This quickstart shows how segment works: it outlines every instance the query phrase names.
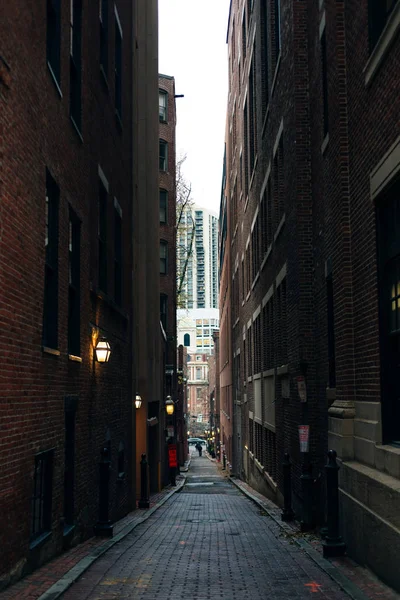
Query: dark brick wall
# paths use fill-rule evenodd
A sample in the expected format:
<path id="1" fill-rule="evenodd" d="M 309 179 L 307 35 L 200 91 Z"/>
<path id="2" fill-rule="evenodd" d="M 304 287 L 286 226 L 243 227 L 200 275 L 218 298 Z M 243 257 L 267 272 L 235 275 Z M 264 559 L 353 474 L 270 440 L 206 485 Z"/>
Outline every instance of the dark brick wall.
<path id="1" fill-rule="evenodd" d="M 300 478 L 303 460 L 299 450 L 298 424 L 310 424 L 310 455 L 314 475 L 323 474 L 327 444 L 328 409 L 333 400 L 378 400 L 380 396 L 378 297 L 375 208 L 370 198 L 370 173 L 398 136 L 399 79 L 396 74 L 399 58 L 399 42 L 396 38 L 371 83 L 365 84 L 365 69 L 369 56 L 368 25 L 368 2 L 291 2 L 281 0 L 281 56 L 276 56 L 275 2 L 255 0 L 246 39 L 248 43 L 245 60 L 240 33 L 243 2 L 232 0 L 227 38 L 229 57 L 229 92 L 227 115 L 227 190 L 229 223 L 228 236 L 232 241 L 230 258 L 226 256 L 222 271 L 228 267 L 231 280 L 239 263 L 239 321 L 232 324 L 232 350 L 241 349 L 242 440 L 282 489 L 282 452 L 289 451 L 293 462 L 293 484 L 296 504 L 301 501 Z M 266 253 L 262 242 L 269 233 L 267 223 L 262 224 L 260 237 L 261 259 L 250 282 L 250 291 L 243 296 L 241 263 L 257 211 L 261 211 L 263 186 L 271 166 L 271 195 L 283 197 L 285 218 L 279 227 L 272 213 L 272 244 Z M 248 415 L 255 412 L 255 377 L 245 378 L 243 333 L 245 329 L 246 356 L 250 340 L 252 365 L 260 363 L 253 353 L 260 353 L 263 365 L 269 339 L 273 341 L 275 382 L 275 432 L 267 431 L 264 422 L 254 425 Z M 240 193 L 240 148 L 245 146 L 243 106 L 246 93 L 248 109 L 251 98 L 249 72 L 255 21 L 256 121 L 254 132 L 257 158 L 254 173 L 248 172 L 249 193 Z M 327 273 L 332 276 L 336 371 L 336 387 L 329 391 Z M 274 314 L 270 327 L 261 314 L 262 344 L 255 346 L 253 315 L 271 288 Z M 327 138 L 324 129 L 324 97 L 321 34 L 325 31 L 327 59 Z M 286 317 L 282 320 L 277 276 L 286 263 Z M 301 403 L 297 387 L 297 376 L 305 376 L 308 402 Z M 283 119 L 282 148 L 278 148 L 277 157 L 283 156 L 280 173 L 274 162 L 277 138 Z M 262 422 L 268 415 L 266 396 L 262 391 Z M 282 369 L 282 343 L 287 342 L 287 362 Z M 266 44 L 269 50 L 267 68 L 262 55 Z M 221 346 L 224 340 L 223 323 L 221 317 Z M 237 176 L 238 198 L 233 197 Z M 276 469 L 270 464 L 275 451 Z M 247 326 L 252 319 L 251 338 Z M 232 41 L 233 20 L 236 34 Z M 267 24 L 268 36 L 263 35 Z"/>
<path id="2" fill-rule="evenodd" d="M 159 180 L 160 189 L 168 191 L 167 224 L 160 224 L 160 238 L 168 243 L 168 266 L 167 275 L 160 275 L 160 292 L 168 297 L 167 332 L 167 337 L 175 339 L 169 341 L 168 346 L 167 363 L 176 366 L 176 191 L 175 187 L 176 171 L 176 117 L 175 84 L 174 77 L 159 75 L 159 89 L 168 93 L 167 108 L 167 122 L 160 122 L 160 138 L 168 142 L 168 167 L 166 172 L 160 171 Z"/>
<path id="3" fill-rule="evenodd" d="M 0 83 L 0 286 L 0 349 L 4 359 L 1 373 L 0 436 L 1 507 L 4 518 L 0 536 L 2 551 L 0 571 L 3 575 L 17 566 L 17 573 L 43 561 L 63 548 L 64 440 L 64 405 L 66 396 L 76 396 L 75 483 L 74 542 L 91 535 L 98 516 L 98 466 L 101 450 L 109 433 L 111 447 L 110 520 L 121 517 L 131 508 L 132 488 L 129 465 L 131 430 L 130 354 L 132 155 L 131 141 L 132 83 L 132 6 L 128 3 L 116 2 L 123 31 L 122 123 L 116 118 L 114 96 L 114 5 L 109 3 L 109 81 L 99 73 L 99 17 L 96 3 L 83 2 L 82 43 L 82 128 L 79 136 L 69 117 L 69 1 L 61 0 L 61 60 L 60 93 L 46 64 L 46 3 L 29 6 L 17 0 L 4 7 L 0 24 L 1 58 L 9 66 L 1 68 Z M 59 356 L 42 351 L 42 328 L 44 277 L 45 193 L 46 166 L 60 189 L 58 263 L 58 344 Z M 54 448 L 51 536 L 40 549 L 29 550 L 32 488 L 36 453 Z M 69 206 L 81 220 L 80 273 L 81 304 L 80 319 L 81 362 L 69 361 L 67 342 L 68 303 L 68 226 Z M 108 207 L 108 294 L 101 293 L 98 284 L 98 164 L 109 181 Z M 123 297 L 121 306 L 116 305 L 114 293 L 114 196 L 122 210 Z M 93 325 L 110 341 L 112 353 L 109 364 L 101 365 L 93 361 L 92 332 Z M 125 480 L 118 481 L 118 451 L 121 442 L 125 447 Z"/>

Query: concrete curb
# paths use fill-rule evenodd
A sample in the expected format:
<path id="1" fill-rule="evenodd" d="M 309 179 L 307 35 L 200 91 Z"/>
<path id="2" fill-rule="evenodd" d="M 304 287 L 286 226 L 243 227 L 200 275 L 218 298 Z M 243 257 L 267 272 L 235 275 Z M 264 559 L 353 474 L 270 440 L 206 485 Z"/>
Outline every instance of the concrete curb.
<path id="1" fill-rule="evenodd" d="M 306 540 L 293 538 L 293 540 L 327 575 L 339 585 L 341 589 L 347 593 L 353 600 L 371 600 L 368 596 L 364 594 L 360 588 L 350 580 L 334 565 L 329 561 L 321 556 Z M 266 505 L 255 496 L 240 486 L 234 478 L 229 477 L 230 481 L 245 495 L 258 505 L 280 528 L 286 531 L 285 523 L 277 519 L 270 511 Z"/>
<path id="2" fill-rule="evenodd" d="M 122 531 L 112 538 L 108 540 L 103 544 L 95 549 L 82 559 L 44 593 L 37 600 L 55 600 L 61 597 L 86 570 L 99 558 L 120 541 L 128 535 L 139 525 L 144 522 L 175 493 L 180 492 L 186 482 L 186 476 L 183 480 L 154 506 L 147 511 L 141 518 L 137 519 L 132 523 L 126 525 Z"/>

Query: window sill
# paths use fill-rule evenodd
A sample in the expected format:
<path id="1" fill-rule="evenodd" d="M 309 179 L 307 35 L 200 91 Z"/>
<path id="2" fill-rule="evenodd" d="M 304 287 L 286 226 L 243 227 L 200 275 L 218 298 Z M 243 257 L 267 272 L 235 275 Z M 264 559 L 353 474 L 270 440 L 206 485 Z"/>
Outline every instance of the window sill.
<path id="1" fill-rule="evenodd" d="M 72 534 L 75 529 L 76 526 L 74 525 L 65 525 L 63 529 L 63 536 L 64 538 L 68 537 Z"/>
<path id="2" fill-rule="evenodd" d="M 43 346 L 42 349 L 43 353 L 55 356 L 60 356 L 60 350 L 51 348 L 46 346 Z"/>
<path id="3" fill-rule="evenodd" d="M 260 267 L 260 271 L 262 271 L 264 267 L 267 262 L 270 255 L 271 255 L 272 249 L 272 244 L 270 244 L 264 256 L 264 258 L 262 262 Z"/>
<path id="4" fill-rule="evenodd" d="M 60 86 L 60 85 L 57 79 L 49 62 L 47 62 L 47 65 L 52 78 L 54 84 L 61 99 L 63 96 L 62 92 Z"/>
<path id="5" fill-rule="evenodd" d="M 255 176 L 257 163 L 258 161 L 258 156 L 257 154 L 254 161 L 253 170 L 252 168 L 252 173 L 250 181 L 249 190 L 251 190 Z"/>
<path id="6" fill-rule="evenodd" d="M 264 119 L 262 128 L 261 137 L 264 138 L 265 133 L 267 125 L 270 110 L 269 109 L 269 102 L 266 108 L 266 113 Z"/>
<path id="7" fill-rule="evenodd" d="M 248 194 L 247 194 L 244 207 L 244 212 L 246 212 L 249 200 L 249 198 Z"/>
<path id="8" fill-rule="evenodd" d="M 321 154 L 324 155 L 326 150 L 329 143 L 329 138 L 330 140 L 329 133 L 327 133 L 325 137 L 321 146 Z"/>
<path id="9" fill-rule="evenodd" d="M 253 378 L 255 380 L 261 379 L 261 373 L 258 373 L 254 375 Z"/>
<path id="10" fill-rule="evenodd" d="M 285 365 L 281 365 L 281 366 L 277 368 L 277 376 L 281 376 L 286 375 L 289 373 L 289 365 L 287 364 Z"/>
<path id="11" fill-rule="evenodd" d="M 392 13 L 389 17 L 385 27 L 366 64 L 363 71 L 365 75 L 365 86 L 368 87 L 379 70 L 389 50 L 391 45 L 395 39 L 397 34 L 400 29 L 400 5 L 398 2 Z"/>
<path id="12" fill-rule="evenodd" d="M 102 78 L 103 82 L 105 85 L 107 89 L 107 91 L 109 91 L 109 87 L 108 80 L 107 76 L 103 67 L 104 66 L 100 64 L 100 71 Z"/>
<path id="13" fill-rule="evenodd" d="M 76 355 L 68 354 L 68 360 L 74 362 L 82 363 L 82 359 L 81 357 Z"/>
<path id="14" fill-rule="evenodd" d="M 260 272 L 258 271 L 252 283 L 251 289 L 253 290 L 255 287 L 259 278 L 260 274 Z"/>
<path id="15" fill-rule="evenodd" d="M 83 138 L 81 132 L 72 116 L 70 114 L 70 120 L 73 127 L 81 142 L 83 143 Z"/>
<path id="16" fill-rule="evenodd" d="M 279 72 L 281 60 L 281 51 L 277 59 L 274 75 L 271 87 L 271 96 L 272 98 L 277 82 L 278 74 Z"/>
<path id="17" fill-rule="evenodd" d="M 116 108 L 115 113 L 115 118 L 117 126 L 120 132 L 122 132 L 123 129 L 122 120 L 120 113 Z"/>
<path id="18" fill-rule="evenodd" d="M 283 215 L 276 231 L 274 235 L 274 242 L 276 242 L 283 228 L 286 218 L 284 213 Z"/>
<path id="19" fill-rule="evenodd" d="M 264 371 L 263 372 L 263 377 L 273 377 L 275 374 L 275 369 L 273 368 L 269 369 L 268 369 Z"/>
<path id="20" fill-rule="evenodd" d="M 52 532 L 50 531 L 46 531 L 33 540 L 30 544 L 29 547 L 30 550 L 35 550 L 41 547 L 45 544 L 48 539 L 52 537 Z"/>

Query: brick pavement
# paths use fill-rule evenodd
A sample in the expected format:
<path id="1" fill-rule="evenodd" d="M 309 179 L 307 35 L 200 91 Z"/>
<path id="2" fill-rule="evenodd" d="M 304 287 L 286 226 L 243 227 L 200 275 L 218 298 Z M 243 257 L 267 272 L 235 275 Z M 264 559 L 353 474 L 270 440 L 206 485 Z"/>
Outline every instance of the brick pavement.
<path id="1" fill-rule="evenodd" d="M 0 600 L 36 600 L 85 558 L 93 554 L 94 551 L 101 549 L 105 542 L 104 538 L 98 537 L 92 537 L 50 561 L 21 580 L 0 593 Z M 129 528 L 133 526 L 143 518 L 149 510 L 156 507 L 164 498 L 172 492 L 171 486 L 168 486 L 158 493 L 151 494 L 150 499 L 150 508 L 133 511 L 117 522 L 114 527 L 114 536 L 120 534 L 125 528 Z M 177 476 L 177 482 L 178 486 L 183 484 L 184 476 Z"/>
<path id="2" fill-rule="evenodd" d="M 171 498 L 148 519 L 98 560 L 63 596 L 63 600 L 105 600 L 134 598 L 138 600 L 209 600 L 214 597 L 223 600 L 254 600 L 298 598 L 309 598 L 314 592 L 329 600 L 343 600 L 349 598 L 343 589 L 288 537 L 283 536 L 279 525 L 221 474 L 218 468 L 204 457 L 195 457 L 187 481 L 181 493 Z"/>

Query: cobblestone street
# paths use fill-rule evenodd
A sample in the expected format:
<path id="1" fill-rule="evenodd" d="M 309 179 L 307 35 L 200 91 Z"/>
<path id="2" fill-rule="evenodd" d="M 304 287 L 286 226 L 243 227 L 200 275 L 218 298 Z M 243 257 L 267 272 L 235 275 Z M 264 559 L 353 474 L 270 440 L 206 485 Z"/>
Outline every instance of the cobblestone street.
<path id="1" fill-rule="evenodd" d="M 315 593 L 330 599 L 348 598 L 347 594 L 296 545 L 284 536 L 280 527 L 232 484 L 207 457 L 194 456 L 185 487 L 180 493 L 173 496 L 156 512 L 123 540 L 112 548 L 84 573 L 62 598 L 66 600 L 94 599 L 103 600 L 132 598 L 147 600 L 177 600 L 181 599 L 202 600 L 217 598 L 228 600 L 279 598 L 306 598 Z"/>

